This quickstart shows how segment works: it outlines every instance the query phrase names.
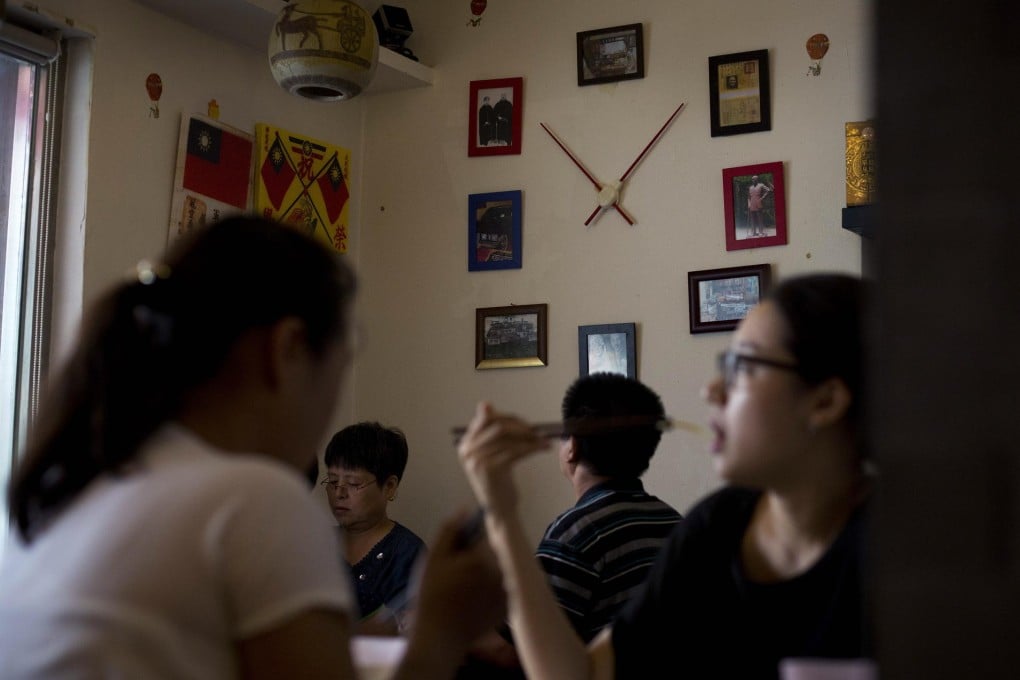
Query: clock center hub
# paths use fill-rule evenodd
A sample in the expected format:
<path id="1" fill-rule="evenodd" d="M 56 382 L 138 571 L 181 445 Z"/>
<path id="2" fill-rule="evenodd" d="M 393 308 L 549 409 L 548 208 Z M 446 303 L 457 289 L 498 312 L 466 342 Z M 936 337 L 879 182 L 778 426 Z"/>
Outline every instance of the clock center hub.
<path id="1" fill-rule="evenodd" d="M 598 194 L 597 199 L 599 204 L 603 209 L 607 209 L 617 203 L 619 196 L 619 191 L 621 184 L 617 179 L 602 187 Z"/>

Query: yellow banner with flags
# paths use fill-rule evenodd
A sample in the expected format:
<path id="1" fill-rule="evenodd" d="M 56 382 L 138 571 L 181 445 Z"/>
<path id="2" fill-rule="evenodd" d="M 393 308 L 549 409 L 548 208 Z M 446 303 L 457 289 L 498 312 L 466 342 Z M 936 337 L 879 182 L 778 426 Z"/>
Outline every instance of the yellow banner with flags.
<path id="1" fill-rule="evenodd" d="M 349 181 L 351 152 L 347 149 L 263 123 L 256 124 L 255 211 L 264 217 L 290 224 L 302 229 L 342 253 L 347 251 L 349 235 L 350 188 Z"/>

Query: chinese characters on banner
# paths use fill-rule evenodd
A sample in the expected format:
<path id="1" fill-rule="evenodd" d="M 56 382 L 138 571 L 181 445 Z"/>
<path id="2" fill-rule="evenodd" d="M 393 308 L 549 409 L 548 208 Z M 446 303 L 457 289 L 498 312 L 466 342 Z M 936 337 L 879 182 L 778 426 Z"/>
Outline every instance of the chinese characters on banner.
<path id="1" fill-rule="evenodd" d="M 256 124 L 255 211 L 262 216 L 298 226 L 342 253 L 347 251 L 348 234 L 350 150 L 265 124 Z"/>
<path id="2" fill-rule="evenodd" d="M 254 144 L 252 135 L 200 115 L 184 115 L 182 118 L 168 238 L 168 244 L 184 234 L 235 213 L 248 211 L 250 204 L 253 149 Z"/>

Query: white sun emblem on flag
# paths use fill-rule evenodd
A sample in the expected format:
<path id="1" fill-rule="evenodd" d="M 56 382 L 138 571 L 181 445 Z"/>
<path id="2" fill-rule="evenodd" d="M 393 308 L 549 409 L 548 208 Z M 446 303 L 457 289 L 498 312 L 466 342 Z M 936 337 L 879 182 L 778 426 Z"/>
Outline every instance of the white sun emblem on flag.
<path id="1" fill-rule="evenodd" d="M 200 149 L 205 152 L 210 150 L 212 146 L 212 141 L 211 134 L 207 131 L 204 130 L 199 133 L 198 144 Z"/>
<path id="2" fill-rule="evenodd" d="M 282 151 L 278 147 L 274 147 L 271 152 L 271 160 L 272 164 L 278 166 L 282 164 L 284 159 Z"/>
<path id="3" fill-rule="evenodd" d="M 335 184 L 339 184 L 343 179 L 343 175 L 338 165 L 334 164 L 330 170 L 330 177 L 331 181 Z"/>

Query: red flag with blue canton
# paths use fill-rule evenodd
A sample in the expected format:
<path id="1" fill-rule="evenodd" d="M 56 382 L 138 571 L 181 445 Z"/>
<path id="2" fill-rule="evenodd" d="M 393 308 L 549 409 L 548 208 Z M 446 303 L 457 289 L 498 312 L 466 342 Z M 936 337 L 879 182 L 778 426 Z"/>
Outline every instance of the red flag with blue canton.
<path id="1" fill-rule="evenodd" d="M 339 217 L 344 206 L 349 198 L 349 192 L 343 172 L 336 155 L 334 155 L 325 171 L 321 173 L 317 181 L 330 222 L 336 222 Z"/>
<path id="2" fill-rule="evenodd" d="M 260 173 L 268 197 L 274 209 L 279 210 L 283 200 L 296 176 L 296 173 L 285 151 L 277 134 L 261 168 Z"/>
<path id="3" fill-rule="evenodd" d="M 251 141 L 193 117 L 189 121 L 187 148 L 183 178 L 183 188 L 244 210 L 247 206 L 249 192 L 252 149 Z"/>

